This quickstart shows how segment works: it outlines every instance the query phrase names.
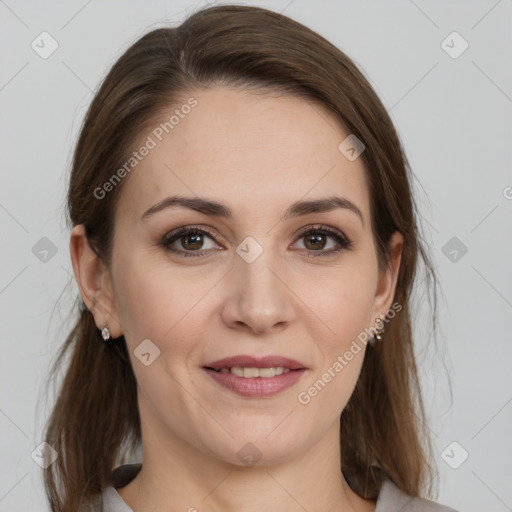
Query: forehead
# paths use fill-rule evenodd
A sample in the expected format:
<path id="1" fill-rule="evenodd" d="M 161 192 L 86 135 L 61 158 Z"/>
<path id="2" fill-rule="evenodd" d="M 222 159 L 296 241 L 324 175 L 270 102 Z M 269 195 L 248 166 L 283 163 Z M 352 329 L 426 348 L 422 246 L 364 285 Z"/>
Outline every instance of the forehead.
<path id="1" fill-rule="evenodd" d="M 322 105 L 299 97 L 259 91 L 257 93 L 224 87 L 216 87 L 211 89 L 192 91 L 179 103 L 164 111 L 145 132 L 140 134 L 135 150 L 145 146 L 150 147 L 145 156 L 138 155 L 139 160 L 124 184 L 118 207 L 118 214 L 139 216 L 155 203 L 170 195 L 198 196 L 221 200 L 239 214 L 259 212 L 272 206 L 278 212 L 297 200 L 342 195 L 358 205 L 366 219 L 369 214 L 369 202 L 364 165 L 361 157 L 351 162 L 337 148 L 349 134 L 331 112 Z"/>

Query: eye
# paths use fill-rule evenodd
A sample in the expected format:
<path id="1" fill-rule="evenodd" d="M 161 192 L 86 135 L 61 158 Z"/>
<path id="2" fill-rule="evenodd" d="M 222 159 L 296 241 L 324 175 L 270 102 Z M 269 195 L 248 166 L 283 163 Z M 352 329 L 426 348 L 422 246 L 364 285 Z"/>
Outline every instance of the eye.
<path id="1" fill-rule="evenodd" d="M 192 226 L 184 226 L 165 235 L 159 245 L 161 245 L 165 251 L 188 257 L 199 257 L 207 255 L 212 249 L 217 250 L 221 250 L 215 244 L 215 239 L 213 234 L 203 228 Z M 335 229 L 324 226 L 317 226 L 303 231 L 299 236 L 299 240 L 303 240 L 304 250 L 308 252 L 308 257 L 319 257 L 332 255 L 351 248 L 352 242 L 341 232 Z M 208 238 L 210 241 L 210 247 L 206 242 Z M 331 248 L 327 247 L 331 244 Z"/>
<path id="2" fill-rule="evenodd" d="M 344 250 L 349 250 L 352 246 L 352 242 L 340 231 L 324 226 L 318 226 L 303 231 L 299 236 L 299 240 L 303 240 L 304 249 L 308 251 L 308 257 L 318 257 L 327 256 L 339 253 Z M 324 250 L 329 244 L 329 239 L 331 239 L 331 248 Z"/>
<path id="3" fill-rule="evenodd" d="M 213 241 L 214 241 L 213 235 L 209 231 L 191 226 L 185 226 L 165 235 L 160 244 L 166 251 L 178 254 L 181 256 L 190 257 L 205 256 L 205 250 L 216 248 L 215 244 L 205 247 L 205 237 Z M 172 246 L 174 245 L 178 246 L 178 248 Z"/>

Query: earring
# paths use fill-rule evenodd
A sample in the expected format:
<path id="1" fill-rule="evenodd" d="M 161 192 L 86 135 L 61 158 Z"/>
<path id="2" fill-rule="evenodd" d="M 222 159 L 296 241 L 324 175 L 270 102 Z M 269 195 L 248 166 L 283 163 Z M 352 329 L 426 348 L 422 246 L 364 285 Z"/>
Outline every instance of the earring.
<path id="1" fill-rule="evenodd" d="M 383 321 L 382 320 L 378 318 L 377 320 L 376 318 L 376 324 L 377 324 L 374 330 L 375 332 L 374 338 L 378 340 L 382 340 L 384 331 L 385 330 Z M 381 324 L 381 326 L 378 326 L 379 321 Z"/>
<path id="2" fill-rule="evenodd" d="M 107 341 L 109 338 L 110 340 L 110 332 L 108 327 L 106 323 L 101 332 L 101 334 L 104 340 Z"/>

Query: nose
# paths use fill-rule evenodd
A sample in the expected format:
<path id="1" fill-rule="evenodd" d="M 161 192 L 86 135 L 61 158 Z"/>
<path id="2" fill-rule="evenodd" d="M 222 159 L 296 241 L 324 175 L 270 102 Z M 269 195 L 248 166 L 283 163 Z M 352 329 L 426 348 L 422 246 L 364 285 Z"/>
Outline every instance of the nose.
<path id="1" fill-rule="evenodd" d="M 283 329 L 293 321 L 295 314 L 293 303 L 294 295 L 289 284 L 287 284 L 286 273 L 269 251 L 264 250 L 257 259 L 251 262 L 245 260 L 237 254 L 235 258 L 233 268 L 227 277 L 229 281 L 226 297 L 222 310 L 222 317 L 225 324 L 231 328 L 243 331 L 247 333 L 260 334 L 270 333 Z"/>

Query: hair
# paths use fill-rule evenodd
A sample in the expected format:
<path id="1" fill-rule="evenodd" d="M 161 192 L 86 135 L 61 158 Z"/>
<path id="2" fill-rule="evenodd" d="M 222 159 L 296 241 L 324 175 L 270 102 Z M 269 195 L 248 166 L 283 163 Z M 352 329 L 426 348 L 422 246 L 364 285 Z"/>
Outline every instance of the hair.
<path id="1" fill-rule="evenodd" d="M 223 5 L 195 11 L 179 26 L 154 29 L 138 39 L 117 60 L 104 79 L 85 116 L 73 155 L 67 199 L 68 222 L 72 226 L 83 224 L 91 247 L 106 265 L 110 265 L 116 204 L 127 177 L 100 200 L 94 193 L 126 162 L 144 131 L 165 111 L 194 91 L 218 85 L 259 90 L 269 89 L 322 104 L 338 118 L 341 126 L 364 143 L 363 159 L 370 196 L 371 229 L 381 270 L 390 263 L 388 242 L 395 230 L 403 234 L 404 243 L 394 299 L 403 309 L 387 327 L 384 341 L 368 345 L 358 382 L 340 418 L 341 469 L 352 489 L 366 499 L 376 499 L 386 477 L 410 496 L 431 497 L 434 474 L 424 409 L 414 352 L 411 318 L 411 295 L 421 259 L 427 270 L 426 286 L 437 285 L 434 269 L 420 235 L 409 164 L 390 117 L 366 78 L 348 56 L 313 30 L 283 15 L 258 7 Z M 45 429 L 45 439 L 60 455 L 44 472 L 44 483 L 52 511 L 72 512 L 90 504 L 111 482 L 112 470 L 142 443 L 135 377 L 123 335 L 105 345 L 90 311 L 77 299 L 78 320 L 65 341 L 54 364 L 54 376 L 68 358 L 65 374 Z"/>

